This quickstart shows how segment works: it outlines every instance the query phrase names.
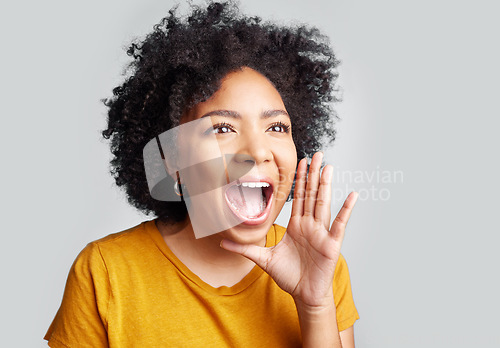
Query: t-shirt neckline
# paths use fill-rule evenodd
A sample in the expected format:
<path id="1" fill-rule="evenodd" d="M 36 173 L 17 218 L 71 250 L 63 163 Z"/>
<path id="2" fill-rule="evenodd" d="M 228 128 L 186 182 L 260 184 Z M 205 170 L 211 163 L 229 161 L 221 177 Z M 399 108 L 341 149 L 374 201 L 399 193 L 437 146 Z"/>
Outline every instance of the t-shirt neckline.
<path id="1" fill-rule="evenodd" d="M 224 286 L 216 288 L 205 282 L 194 273 L 178 259 L 176 255 L 171 251 L 157 227 L 154 220 L 144 222 L 144 227 L 146 232 L 153 240 L 160 251 L 170 262 L 175 267 L 176 267 L 183 276 L 196 285 L 206 291 L 215 295 L 222 295 L 226 296 L 235 295 L 245 290 L 261 276 L 265 273 L 259 266 L 255 265 L 252 269 L 241 281 L 230 287 Z M 276 243 L 276 233 L 274 223 L 266 235 L 266 247 L 274 246 Z"/>

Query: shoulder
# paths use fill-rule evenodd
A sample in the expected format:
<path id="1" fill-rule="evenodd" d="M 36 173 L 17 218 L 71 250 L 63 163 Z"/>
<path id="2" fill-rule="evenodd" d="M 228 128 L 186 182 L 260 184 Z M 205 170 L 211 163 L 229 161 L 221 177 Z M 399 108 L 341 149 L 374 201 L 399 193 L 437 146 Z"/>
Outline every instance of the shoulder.
<path id="1" fill-rule="evenodd" d="M 137 242 L 138 243 L 147 239 L 146 225 L 155 222 L 153 221 L 145 221 L 135 226 L 125 230 L 118 232 L 110 234 L 104 237 L 88 243 L 82 253 L 87 252 L 94 252 L 97 250 L 121 249 L 126 248 L 137 246 Z"/>
<path id="2" fill-rule="evenodd" d="M 347 263 L 343 255 L 339 253 L 339 257 L 336 265 L 336 269 L 335 272 L 338 273 L 347 273 L 348 275 L 348 270 Z"/>
<path id="3" fill-rule="evenodd" d="M 145 232 L 146 224 L 150 223 L 154 223 L 154 221 L 145 221 L 135 226 L 125 230 L 118 232 L 110 234 L 104 237 L 94 241 L 88 244 L 95 244 L 103 246 L 109 244 L 115 244 L 128 243 L 134 240 L 142 238 L 142 236 Z"/>
<path id="4" fill-rule="evenodd" d="M 144 245 L 148 243 L 149 238 L 146 229 L 146 224 L 155 222 L 153 221 L 146 221 L 136 226 L 119 232 L 110 234 L 104 237 L 87 244 L 77 257 L 73 266 L 74 270 L 91 271 L 98 269 L 105 269 L 108 260 L 125 257 L 142 249 Z"/>

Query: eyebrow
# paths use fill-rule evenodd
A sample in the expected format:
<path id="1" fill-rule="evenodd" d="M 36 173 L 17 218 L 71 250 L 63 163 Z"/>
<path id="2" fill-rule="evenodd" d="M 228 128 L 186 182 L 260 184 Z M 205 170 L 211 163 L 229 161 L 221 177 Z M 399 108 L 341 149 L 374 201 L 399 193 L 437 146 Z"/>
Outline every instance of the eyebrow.
<path id="1" fill-rule="evenodd" d="M 200 117 L 202 118 L 210 116 L 222 116 L 229 117 L 237 119 L 241 119 L 242 117 L 238 112 L 231 110 L 214 110 L 207 113 Z M 267 110 L 263 112 L 262 113 L 260 117 L 262 119 L 279 116 L 280 115 L 284 115 L 288 117 L 290 117 L 288 113 L 284 110 L 278 109 L 274 110 Z"/>

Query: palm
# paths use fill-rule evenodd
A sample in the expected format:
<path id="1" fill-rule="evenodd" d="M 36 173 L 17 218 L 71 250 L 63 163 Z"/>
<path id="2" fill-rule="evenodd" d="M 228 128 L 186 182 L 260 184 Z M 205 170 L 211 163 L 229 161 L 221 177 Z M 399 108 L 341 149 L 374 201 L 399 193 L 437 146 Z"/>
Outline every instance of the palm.
<path id="1" fill-rule="evenodd" d="M 315 222 L 313 218 L 298 219 L 292 218 L 287 228 L 287 232 L 282 241 L 274 249 L 266 270 L 270 275 L 283 290 L 289 293 L 295 298 L 301 298 L 304 302 L 312 304 L 316 299 L 320 299 L 326 295 L 332 284 L 333 273 L 339 254 L 340 246 L 323 226 Z"/>
<path id="2" fill-rule="evenodd" d="M 311 306 L 321 305 L 332 294 L 331 287 L 336 264 L 338 259 L 346 225 L 355 202 L 357 196 L 353 193 L 347 198 L 342 208 L 329 229 L 330 218 L 331 184 L 331 167 L 326 166 L 320 179 L 321 155 L 313 155 L 308 178 L 305 162 L 299 163 L 291 218 L 285 235 L 279 244 L 271 248 L 263 248 L 252 245 L 238 246 L 233 245 L 228 249 L 239 253 L 249 258 L 265 270 L 282 289 L 292 295 L 294 299 Z"/>

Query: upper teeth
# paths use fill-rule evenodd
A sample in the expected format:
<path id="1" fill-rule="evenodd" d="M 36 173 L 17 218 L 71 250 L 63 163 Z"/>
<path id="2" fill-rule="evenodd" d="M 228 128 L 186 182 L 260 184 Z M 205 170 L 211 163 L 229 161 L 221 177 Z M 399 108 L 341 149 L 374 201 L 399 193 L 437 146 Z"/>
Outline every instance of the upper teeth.
<path id="1" fill-rule="evenodd" d="M 248 187 L 253 188 L 258 187 L 260 188 L 265 187 L 269 187 L 270 185 L 269 183 L 265 182 L 242 182 L 238 185 L 240 185 L 244 187 Z"/>

